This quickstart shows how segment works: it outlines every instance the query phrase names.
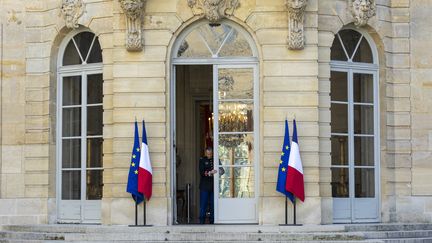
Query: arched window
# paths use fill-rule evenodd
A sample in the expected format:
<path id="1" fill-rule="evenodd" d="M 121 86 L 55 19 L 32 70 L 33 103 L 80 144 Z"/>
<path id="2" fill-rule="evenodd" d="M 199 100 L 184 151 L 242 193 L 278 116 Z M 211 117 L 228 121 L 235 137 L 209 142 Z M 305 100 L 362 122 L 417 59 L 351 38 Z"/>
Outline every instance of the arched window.
<path id="1" fill-rule="evenodd" d="M 257 53 L 254 47 L 252 49 L 253 42 L 249 36 L 245 31 L 226 22 L 215 24 L 211 23 L 209 24 L 201 22 L 182 33 L 179 37 L 179 41 L 174 48 L 176 54 L 173 58 L 180 61 L 187 59 L 207 59 L 211 58 L 215 59 L 220 58 L 242 59 L 249 58 L 257 58 Z"/>
<path id="2" fill-rule="evenodd" d="M 58 188 L 57 193 L 59 211 L 58 220 L 62 222 L 87 222 L 91 223 L 100 221 L 100 202 L 102 198 L 103 176 L 102 152 L 103 136 L 103 124 L 102 120 L 103 110 L 102 101 L 103 97 L 102 58 L 102 51 L 97 36 L 89 31 L 72 33 L 66 37 L 60 48 L 58 71 L 57 128 L 57 144 Z"/>
<path id="3" fill-rule="evenodd" d="M 334 222 L 353 222 L 378 221 L 379 217 L 378 210 L 379 187 L 378 172 L 379 151 L 378 92 L 378 69 L 376 51 L 372 45 L 373 41 L 367 35 L 352 29 L 345 29 L 336 34 L 331 50 L 331 135 L 332 191 L 334 210 Z"/>

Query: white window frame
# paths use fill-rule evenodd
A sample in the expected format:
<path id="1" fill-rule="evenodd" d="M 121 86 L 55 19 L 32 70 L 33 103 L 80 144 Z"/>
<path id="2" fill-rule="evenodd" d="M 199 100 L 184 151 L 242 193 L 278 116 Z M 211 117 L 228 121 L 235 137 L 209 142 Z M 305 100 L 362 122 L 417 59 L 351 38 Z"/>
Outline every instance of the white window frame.
<path id="1" fill-rule="evenodd" d="M 63 66 L 63 60 L 66 47 L 73 37 L 83 32 L 90 32 L 89 30 L 83 29 L 71 31 L 64 39 L 59 48 L 59 53 L 57 61 L 57 96 L 56 119 L 56 194 L 57 216 L 57 222 L 62 223 L 100 223 L 100 220 L 85 220 L 85 210 L 81 210 L 81 216 L 80 220 L 72 220 L 60 218 L 60 207 L 62 199 L 62 174 L 63 170 L 62 165 L 62 144 L 63 140 L 62 131 L 63 119 L 62 121 L 63 109 L 63 78 L 68 77 L 81 76 L 81 104 L 75 107 L 81 107 L 81 133 L 79 137 L 81 141 L 81 169 L 66 169 L 65 171 L 81 171 L 81 188 L 80 200 L 67 200 L 70 201 L 80 201 L 81 208 L 87 201 L 96 201 L 94 200 L 86 200 L 86 174 L 88 169 L 86 164 L 87 156 L 87 138 L 103 138 L 103 135 L 93 136 L 87 136 L 87 106 L 89 106 L 87 102 L 87 79 L 88 75 L 99 74 L 103 74 L 103 63 L 97 63 L 87 64 L 85 61 L 83 64 Z M 90 104 L 90 106 L 102 106 L 103 108 L 103 103 L 99 103 L 95 104 Z M 102 168 L 91 168 L 90 170 L 103 170 L 103 166 Z M 90 47 L 86 60 L 92 51 Z M 65 107 L 74 107 L 73 105 Z M 94 42 L 92 42 L 91 46 L 92 47 Z"/>
<path id="2" fill-rule="evenodd" d="M 362 38 L 365 38 L 371 49 L 373 59 L 373 63 L 368 63 L 352 62 L 352 59 L 355 55 L 358 49 L 359 45 L 356 47 L 352 57 L 348 58 L 348 61 L 337 61 L 331 60 L 330 65 L 330 71 L 347 73 L 348 99 L 347 106 L 348 104 L 348 134 L 340 133 L 331 133 L 331 136 L 336 135 L 348 136 L 348 159 L 349 181 L 349 196 L 351 207 L 351 219 L 349 222 L 344 220 L 340 221 L 334 221 L 334 223 L 372 222 L 369 220 L 356 220 L 354 213 L 355 185 L 355 168 L 374 168 L 375 197 L 377 200 L 377 207 L 378 209 L 376 222 L 381 221 L 380 207 L 381 203 L 380 170 L 380 129 L 379 88 L 379 65 L 378 52 L 375 43 L 368 33 L 362 29 L 356 29 L 347 27 L 340 30 L 352 30 L 362 34 Z M 373 84 L 374 130 L 374 159 L 375 164 L 373 167 L 369 166 L 355 166 L 354 163 L 354 111 L 354 105 L 358 103 L 353 102 L 353 94 L 354 90 L 353 85 L 353 80 L 354 74 L 369 74 L 373 75 Z M 335 38 L 339 38 L 343 49 L 346 55 L 348 56 L 343 43 L 337 34 Z M 331 168 L 348 168 L 345 166 L 331 165 Z M 339 102 L 330 101 L 331 104 Z"/>

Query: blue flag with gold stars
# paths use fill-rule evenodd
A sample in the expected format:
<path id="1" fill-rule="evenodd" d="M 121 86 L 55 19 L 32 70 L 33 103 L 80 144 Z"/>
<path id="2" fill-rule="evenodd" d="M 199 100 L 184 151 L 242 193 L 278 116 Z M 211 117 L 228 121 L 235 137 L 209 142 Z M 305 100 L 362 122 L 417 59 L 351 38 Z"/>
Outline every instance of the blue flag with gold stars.
<path id="1" fill-rule="evenodd" d="M 135 200 L 136 204 L 140 204 L 144 199 L 144 195 L 139 192 L 138 191 L 138 172 L 140 157 L 141 152 L 140 151 L 140 145 L 138 129 L 137 121 L 135 121 L 135 127 L 134 144 L 132 152 L 132 155 L 130 163 L 130 168 L 128 178 L 127 189 L 126 191 L 132 194 L 132 198 Z"/>
<path id="2" fill-rule="evenodd" d="M 287 175 L 288 167 L 288 163 L 290 152 L 290 140 L 288 122 L 289 121 L 285 120 L 285 133 L 281 156 L 279 163 L 278 177 L 277 180 L 276 190 L 286 196 L 292 201 L 295 199 L 293 194 L 285 189 Z"/>

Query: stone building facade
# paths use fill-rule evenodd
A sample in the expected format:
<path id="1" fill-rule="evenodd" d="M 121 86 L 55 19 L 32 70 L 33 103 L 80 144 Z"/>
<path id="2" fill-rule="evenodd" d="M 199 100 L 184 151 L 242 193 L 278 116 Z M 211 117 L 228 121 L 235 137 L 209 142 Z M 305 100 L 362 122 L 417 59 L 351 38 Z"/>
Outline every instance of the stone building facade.
<path id="1" fill-rule="evenodd" d="M 0 0 L 1 40 L 1 97 L 0 224 L 50 224 L 61 222 L 116 224 L 132 224 L 134 219 L 133 200 L 125 190 L 133 140 L 133 122 L 145 118 L 153 173 L 153 196 L 147 204 L 147 222 L 154 225 L 170 225 L 179 223 L 176 181 L 175 116 L 177 108 L 175 79 L 181 66 L 194 65 L 187 74 L 192 76 L 201 59 L 213 72 L 241 64 L 244 69 L 252 69 L 254 126 L 253 183 L 253 216 L 244 221 L 266 225 L 276 225 L 284 222 L 284 197 L 275 190 L 284 130 L 284 120 L 296 118 L 304 173 L 306 198 L 304 203 L 298 202 L 297 219 L 302 224 L 329 224 L 339 222 L 432 222 L 432 167 L 430 163 L 432 156 L 432 111 L 429 107 L 432 102 L 432 48 L 429 48 L 432 29 L 430 24 L 432 3 L 427 0 L 305 0 L 301 1 L 269 0 L 142 0 L 128 1 L 106 0 L 44 0 L 24 1 Z M 72 73 L 80 77 L 82 88 L 100 75 L 101 102 L 91 104 L 92 96 L 79 95 L 81 111 L 96 116 L 90 109 L 100 110 L 104 129 L 91 138 L 103 140 L 103 158 L 93 171 L 100 171 L 102 191 L 98 195 L 89 192 L 88 172 L 78 165 L 79 181 L 64 188 L 66 175 L 75 173 L 64 168 L 66 149 L 59 147 L 59 141 L 67 138 L 58 132 L 67 120 L 66 111 L 65 100 L 77 98 L 72 94 L 66 98 L 66 78 Z M 195 41 L 186 35 L 198 27 L 235 29 L 251 49 L 249 59 L 221 58 L 216 54 L 200 59 L 191 51 L 194 61 L 178 60 L 183 39 Z M 77 47 L 79 33 L 87 33 L 93 44 L 80 54 L 81 62 L 65 66 L 68 48 Z M 219 222 L 243 223 L 242 217 L 225 220 L 222 211 L 230 208 L 218 199 Z M 81 134 L 82 130 L 91 126 L 92 119 L 85 122 L 83 113 L 77 142 L 86 147 L 86 134 Z M 73 195 L 77 187 L 88 191 L 78 191 L 78 200 L 62 205 L 67 196 L 61 196 L 64 190 L 72 190 L 69 198 L 76 199 Z M 359 125 L 366 135 L 358 135 L 356 128 L 358 113 L 373 126 Z M 356 65 L 355 51 L 364 52 L 368 62 Z M 358 80 L 371 83 L 370 87 L 361 87 L 360 98 L 355 94 Z M 339 118 L 349 124 L 344 133 L 335 130 Z M 348 90 L 344 101 L 337 100 L 335 88 Z M 344 41 L 344 35 L 358 40 L 353 49 Z M 362 105 L 372 107 L 371 113 L 356 111 Z M 346 63 L 336 55 L 337 50 L 348 55 Z M 341 74 L 345 77 L 345 84 L 335 85 Z M 79 150 L 78 157 L 90 153 L 88 148 Z M 372 142 L 358 142 L 362 137 L 370 138 Z M 95 195 L 97 203 L 93 205 L 89 194 Z M 364 218 L 359 215 L 372 212 L 372 217 Z M 358 187 L 365 189 L 365 194 L 357 193 Z M 346 109 L 338 110 L 337 105 L 346 105 Z M 361 198 L 374 198 L 370 203 Z M 373 158 L 363 164 L 363 158 Z M 289 204 L 289 219 L 293 218 Z M 191 50 L 199 45 L 189 44 Z M 86 54 L 93 47 L 96 52 Z M 348 142 L 341 146 L 343 138 Z"/>

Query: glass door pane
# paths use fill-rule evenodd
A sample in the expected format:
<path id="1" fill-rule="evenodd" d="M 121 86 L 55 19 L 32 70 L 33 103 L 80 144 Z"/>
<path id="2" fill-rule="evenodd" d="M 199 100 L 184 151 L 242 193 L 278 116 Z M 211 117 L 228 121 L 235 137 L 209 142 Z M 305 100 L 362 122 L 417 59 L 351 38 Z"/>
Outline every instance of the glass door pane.
<path id="1" fill-rule="evenodd" d="M 101 200 L 103 195 L 103 159 L 102 161 L 103 153 L 103 140 L 102 136 L 103 132 L 103 85 L 102 74 L 87 75 L 87 121 L 86 125 L 87 129 L 86 138 L 86 142 L 87 146 L 86 151 L 86 173 L 85 175 L 86 181 L 85 185 L 86 189 L 86 200 Z"/>
<path id="2" fill-rule="evenodd" d="M 215 146 L 217 146 L 217 159 L 219 159 L 219 175 L 215 177 L 218 190 L 215 192 L 215 196 L 217 208 L 216 213 L 216 222 L 221 223 L 225 223 L 256 222 L 256 214 L 255 171 L 255 121 L 256 105 L 254 101 L 254 86 L 255 70 L 253 66 L 249 67 L 231 66 L 217 68 L 214 83 L 217 87 L 215 90 L 215 116 L 217 127 L 215 130 Z"/>
<path id="3" fill-rule="evenodd" d="M 353 131 L 352 131 L 354 143 L 353 160 L 352 165 L 354 169 L 354 198 L 375 198 L 375 164 L 375 130 L 374 123 L 375 119 L 374 88 L 374 75 L 370 73 L 363 73 L 355 72 L 352 74 L 353 100 Z"/>
<path id="4" fill-rule="evenodd" d="M 62 78 L 62 95 L 60 103 L 62 108 L 61 145 L 62 154 L 61 159 L 61 183 L 62 187 L 61 198 L 63 200 L 81 200 L 81 176 L 80 172 L 81 168 L 81 141 L 82 99 L 82 76 L 70 76 Z"/>

